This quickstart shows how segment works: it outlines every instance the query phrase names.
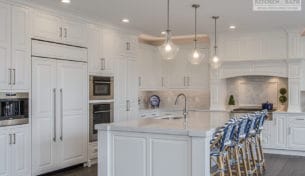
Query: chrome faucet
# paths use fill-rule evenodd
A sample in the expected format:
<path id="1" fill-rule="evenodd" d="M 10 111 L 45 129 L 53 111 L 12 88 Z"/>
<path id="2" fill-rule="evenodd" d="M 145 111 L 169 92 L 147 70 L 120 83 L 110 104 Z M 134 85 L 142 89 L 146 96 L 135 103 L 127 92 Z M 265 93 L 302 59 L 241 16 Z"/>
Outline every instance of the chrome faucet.
<path id="1" fill-rule="evenodd" d="M 185 94 L 182 93 L 180 94 L 176 97 L 175 105 L 177 105 L 178 101 L 178 99 L 182 96 L 183 96 L 185 101 L 183 102 L 185 103 L 184 106 L 183 114 L 185 122 L 186 122 L 188 112 L 187 114 L 187 99 Z"/>

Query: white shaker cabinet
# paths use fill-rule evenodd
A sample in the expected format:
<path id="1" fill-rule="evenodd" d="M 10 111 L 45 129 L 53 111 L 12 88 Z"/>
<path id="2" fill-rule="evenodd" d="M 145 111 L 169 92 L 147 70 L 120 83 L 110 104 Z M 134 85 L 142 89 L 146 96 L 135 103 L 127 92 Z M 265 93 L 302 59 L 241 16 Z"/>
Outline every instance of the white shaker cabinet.
<path id="1" fill-rule="evenodd" d="M 105 36 L 108 34 L 101 29 L 95 26 L 90 26 L 88 30 L 88 55 L 89 73 L 93 74 L 112 75 L 113 73 L 113 64 L 112 57 L 113 59 L 113 54 L 106 52 L 107 49 L 105 48 L 107 44 L 107 40 L 106 42 L 105 39 L 111 40 L 111 36 Z M 113 41 L 108 41 L 111 42 Z"/>
<path id="2" fill-rule="evenodd" d="M 287 116 L 285 115 L 276 115 L 273 120 L 274 125 L 272 135 L 273 140 L 273 145 L 274 147 L 279 149 L 284 148 L 282 149 L 286 148 L 287 131 L 286 120 Z"/>
<path id="3" fill-rule="evenodd" d="M 87 90 L 87 65 L 81 62 L 61 61 L 39 58 L 32 58 L 32 104 L 33 108 L 32 115 L 32 140 L 33 152 L 32 156 L 33 162 L 32 169 L 34 174 L 40 174 L 60 169 L 80 163 L 86 162 L 87 158 L 88 131 L 87 104 L 88 95 Z"/>
<path id="4" fill-rule="evenodd" d="M 305 116 L 294 116 L 296 117 L 291 117 L 287 119 L 288 123 L 287 122 L 288 129 L 287 144 L 289 149 L 305 151 L 305 140 L 304 136 L 305 132 Z"/>
<path id="5" fill-rule="evenodd" d="M 138 118 L 138 86 L 137 81 L 136 62 L 135 60 L 122 58 L 123 57 L 118 57 L 120 58 L 115 59 L 115 78 L 114 82 L 115 86 L 115 109 L 116 109 L 114 113 L 115 121 L 129 120 L 130 119 Z"/>
<path id="6" fill-rule="evenodd" d="M 86 28 L 87 26 L 84 22 L 74 19 L 65 19 L 55 15 L 42 12 L 38 11 L 34 11 L 32 15 L 33 24 L 32 28 L 33 34 L 33 38 L 40 39 L 48 41 L 63 43 L 79 46 L 86 46 L 87 44 L 87 38 L 86 34 L 87 34 Z"/>
<path id="7" fill-rule="evenodd" d="M 11 64 L 11 56 L 10 58 L 11 52 L 11 41 L 10 37 L 11 31 L 10 25 L 11 23 L 10 6 L 5 4 L 0 3 L 0 63 L 1 61 L 0 68 L 0 89 L 2 89 L 6 90 L 10 88 L 11 80 L 11 72 L 10 68 Z"/>
<path id="8" fill-rule="evenodd" d="M 137 62 L 137 67 L 139 72 L 139 76 L 138 80 L 139 88 L 143 90 L 154 90 L 161 89 L 164 85 L 164 78 L 162 78 L 162 66 L 163 62 L 162 62 L 160 57 L 158 57 L 157 49 L 153 46 L 152 46 L 141 44 L 139 47 L 139 52 Z"/>
<path id="9" fill-rule="evenodd" d="M 30 154 L 31 150 L 30 145 L 30 129 L 28 125 L 22 126 L 6 127 L 0 128 L 0 146 L 1 152 L 0 150 L 1 155 L 0 162 L 0 176 L 30 176 L 31 169 L 30 168 Z"/>
<path id="10" fill-rule="evenodd" d="M 7 90 L 11 89 L 21 91 L 27 91 L 29 88 L 30 76 L 29 72 L 30 66 L 30 45 L 28 15 L 28 9 L 22 7 L 16 6 L 11 6 L 0 3 L 0 24 L 0 59 L 1 63 L 0 70 L 0 90 Z"/>

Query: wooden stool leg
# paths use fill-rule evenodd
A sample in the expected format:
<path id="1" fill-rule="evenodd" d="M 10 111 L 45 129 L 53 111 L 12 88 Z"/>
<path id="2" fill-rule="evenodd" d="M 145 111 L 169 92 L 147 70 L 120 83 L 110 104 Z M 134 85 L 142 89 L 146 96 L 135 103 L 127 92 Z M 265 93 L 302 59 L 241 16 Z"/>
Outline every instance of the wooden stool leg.
<path id="1" fill-rule="evenodd" d="M 237 176 L 241 176 L 240 163 L 239 153 L 238 146 L 236 146 L 235 148 L 234 146 L 234 151 L 236 162 L 236 171 L 237 169 L 236 173 L 237 171 Z"/>
<path id="2" fill-rule="evenodd" d="M 260 152 L 261 157 L 263 164 L 263 171 L 265 171 L 266 170 L 265 159 L 263 151 L 263 148 L 261 142 L 261 138 L 259 135 L 258 139 L 259 137 L 258 141 Z"/>
<path id="3" fill-rule="evenodd" d="M 250 155 L 249 146 L 248 142 L 245 142 L 245 154 L 247 163 L 248 173 L 249 175 L 249 171 L 250 172 L 252 167 L 251 166 L 251 161 L 249 155 Z"/>
<path id="4" fill-rule="evenodd" d="M 229 176 L 232 176 L 232 172 L 230 160 L 229 153 L 226 155 L 227 164 L 228 172 L 229 172 Z"/>
<path id="5" fill-rule="evenodd" d="M 249 147 L 251 159 L 250 158 L 251 162 L 251 166 L 252 164 L 251 170 L 253 170 L 256 176 L 258 176 L 258 174 L 256 166 L 256 160 L 254 156 L 253 150 L 253 146 L 252 143 L 249 143 Z"/>
<path id="6" fill-rule="evenodd" d="M 262 165 L 261 165 L 263 161 L 262 159 L 259 143 L 259 138 L 257 137 L 255 137 L 256 142 L 255 143 L 256 152 L 257 158 L 256 162 L 259 170 L 258 170 L 260 175 L 263 175 L 263 170 Z"/>
<path id="7" fill-rule="evenodd" d="M 241 157 L 242 155 L 242 159 L 244 170 L 246 175 L 248 175 L 248 171 L 247 162 L 246 157 L 247 159 L 246 155 L 245 150 L 246 149 L 242 148 L 240 150 Z"/>
<path id="8" fill-rule="evenodd" d="M 221 156 L 218 157 L 219 161 L 219 169 L 221 170 L 220 175 L 221 176 L 225 176 L 224 170 L 225 168 L 224 169 L 223 157 Z"/>

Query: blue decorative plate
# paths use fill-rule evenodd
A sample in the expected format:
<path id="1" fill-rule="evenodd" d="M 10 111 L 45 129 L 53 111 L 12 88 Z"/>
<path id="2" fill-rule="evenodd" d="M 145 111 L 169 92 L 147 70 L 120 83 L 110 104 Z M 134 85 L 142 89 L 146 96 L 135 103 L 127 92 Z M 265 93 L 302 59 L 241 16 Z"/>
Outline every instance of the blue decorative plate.
<path id="1" fill-rule="evenodd" d="M 149 100 L 150 100 L 150 103 L 153 108 L 158 108 L 160 104 L 160 97 L 156 95 L 152 95 Z"/>

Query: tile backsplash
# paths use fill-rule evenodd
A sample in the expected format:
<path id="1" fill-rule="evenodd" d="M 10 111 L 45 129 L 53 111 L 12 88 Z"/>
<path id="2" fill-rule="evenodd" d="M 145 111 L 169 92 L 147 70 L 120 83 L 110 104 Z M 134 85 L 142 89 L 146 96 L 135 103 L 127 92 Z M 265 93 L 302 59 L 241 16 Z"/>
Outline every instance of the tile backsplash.
<path id="1" fill-rule="evenodd" d="M 275 77 L 263 76 L 243 76 L 239 77 L 227 79 L 227 93 L 226 102 L 228 102 L 230 95 L 234 95 L 236 106 L 261 106 L 261 104 L 267 101 L 273 103 L 274 107 L 279 110 L 284 111 L 287 109 L 287 102 L 283 105 L 279 102 L 279 98 L 280 94 L 279 91 L 282 87 L 288 89 L 288 79 L 286 78 Z M 289 98 L 287 94 L 285 95 Z"/>
<path id="2" fill-rule="evenodd" d="M 164 109 L 179 109 L 183 108 L 184 104 L 184 102 L 183 98 L 180 98 L 177 106 L 175 105 L 174 105 L 176 98 L 178 94 L 183 93 L 187 96 L 187 104 L 189 109 L 209 109 L 210 99 L 209 91 L 207 90 L 160 90 L 158 91 L 140 91 L 139 94 L 139 105 L 140 109 L 149 109 L 153 108 L 150 105 L 149 100 L 150 96 L 154 95 L 158 95 L 161 99 L 160 106 L 159 108 Z"/>

